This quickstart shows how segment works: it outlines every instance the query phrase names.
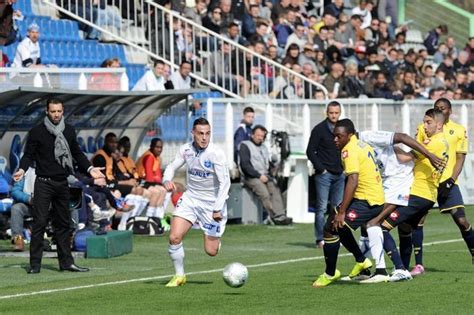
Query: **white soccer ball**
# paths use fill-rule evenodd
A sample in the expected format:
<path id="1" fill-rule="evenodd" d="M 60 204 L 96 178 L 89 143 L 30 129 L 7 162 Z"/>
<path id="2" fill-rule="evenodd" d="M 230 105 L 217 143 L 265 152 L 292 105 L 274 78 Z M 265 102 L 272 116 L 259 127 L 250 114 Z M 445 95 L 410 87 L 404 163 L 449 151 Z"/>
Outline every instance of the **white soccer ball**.
<path id="1" fill-rule="evenodd" d="M 235 262 L 227 265 L 224 269 L 223 274 L 223 278 L 226 284 L 233 288 L 237 288 L 242 286 L 247 282 L 248 278 L 248 271 L 247 267 L 240 263 Z"/>

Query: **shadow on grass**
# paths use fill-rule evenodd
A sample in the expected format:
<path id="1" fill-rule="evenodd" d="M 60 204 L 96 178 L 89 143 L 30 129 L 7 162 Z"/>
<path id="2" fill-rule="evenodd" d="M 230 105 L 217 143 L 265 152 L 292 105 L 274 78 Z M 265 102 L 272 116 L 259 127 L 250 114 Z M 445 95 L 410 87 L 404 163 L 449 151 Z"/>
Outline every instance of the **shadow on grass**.
<path id="1" fill-rule="evenodd" d="M 222 294 L 232 296 L 237 296 L 244 295 L 244 293 L 240 292 L 226 292 Z"/>
<path id="2" fill-rule="evenodd" d="M 316 245 L 315 243 L 301 242 L 289 242 L 291 243 L 286 243 L 286 245 L 295 246 L 310 248 L 312 248 L 316 249 Z"/>
<path id="3" fill-rule="evenodd" d="M 213 282 L 211 281 L 189 281 L 189 279 L 186 283 L 186 286 L 191 285 L 206 285 L 213 284 Z M 167 281 L 150 281 L 142 282 L 146 284 L 159 285 L 163 285 L 163 286 L 167 284 L 169 280 L 165 280 Z"/>

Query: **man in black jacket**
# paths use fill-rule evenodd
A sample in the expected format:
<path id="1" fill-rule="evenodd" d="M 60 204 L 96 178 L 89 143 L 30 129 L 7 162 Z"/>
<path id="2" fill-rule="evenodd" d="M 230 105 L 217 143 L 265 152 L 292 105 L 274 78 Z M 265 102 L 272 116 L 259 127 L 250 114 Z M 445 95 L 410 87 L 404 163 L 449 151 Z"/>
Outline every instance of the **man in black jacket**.
<path id="1" fill-rule="evenodd" d="M 36 176 L 33 201 L 33 225 L 30 249 L 30 267 L 27 272 L 33 274 L 40 272 L 43 249 L 44 232 L 50 216 L 51 218 L 57 244 L 57 249 L 60 271 L 86 272 L 90 269 L 75 266 L 70 247 L 71 227 L 71 214 L 69 208 L 69 199 L 70 193 L 66 177 L 74 172 L 73 159 L 81 171 L 89 173 L 93 178 L 100 178 L 104 177 L 99 168 L 92 167 L 86 156 L 82 152 L 76 140 L 76 132 L 71 125 L 65 124 L 63 115 L 64 111 L 64 106 L 61 100 L 52 98 L 47 101 L 46 110 L 47 115 L 42 123 L 30 130 L 23 157 L 20 162 L 20 168 L 13 176 L 15 181 L 21 180 L 26 170 L 36 162 Z"/>
<path id="2" fill-rule="evenodd" d="M 341 105 L 336 101 L 332 101 L 327 106 L 326 114 L 327 118 L 313 128 L 308 145 L 306 153 L 308 158 L 313 164 L 316 174 L 315 178 L 316 184 L 316 196 L 315 219 L 314 225 L 315 229 L 316 245 L 321 248 L 324 244 L 323 237 L 323 230 L 328 201 L 330 201 L 332 207 L 336 207 L 342 200 L 344 185 L 344 176 L 342 172 L 341 153 L 335 146 L 333 133 L 334 127 L 341 114 Z"/>

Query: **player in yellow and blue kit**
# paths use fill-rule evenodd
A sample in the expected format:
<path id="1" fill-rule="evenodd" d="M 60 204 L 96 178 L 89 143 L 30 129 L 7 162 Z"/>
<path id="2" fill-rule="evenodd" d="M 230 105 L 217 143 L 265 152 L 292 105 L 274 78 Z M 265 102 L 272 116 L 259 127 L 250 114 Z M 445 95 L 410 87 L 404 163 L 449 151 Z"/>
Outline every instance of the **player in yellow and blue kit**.
<path id="1" fill-rule="evenodd" d="M 426 157 L 418 153 L 414 152 L 416 157 L 414 169 L 413 168 L 414 178 L 413 183 L 411 187 L 408 205 L 403 207 L 399 207 L 395 210 L 386 218 L 382 224 L 384 232 L 384 248 L 387 253 L 391 253 L 391 257 L 397 267 L 403 265 L 400 255 L 397 250 L 395 242 L 389 232 L 394 227 L 399 226 L 399 234 L 410 235 L 412 229 L 416 227 L 423 216 L 432 208 L 438 197 L 438 188 L 443 170 L 437 170 Z M 437 109 L 430 109 L 425 114 L 423 121 L 423 125 L 424 131 L 427 136 L 423 144 L 430 153 L 434 154 L 439 158 L 448 158 L 448 144 L 443 132 L 444 117 L 443 112 Z"/>
<path id="2" fill-rule="evenodd" d="M 357 263 L 348 277 L 354 277 L 372 266 L 372 262 L 364 256 L 354 238 L 352 231 L 365 224 L 381 212 L 384 204 L 384 194 L 381 176 L 378 166 L 375 161 L 375 152 L 368 144 L 357 139 L 352 121 L 348 119 L 344 119 L 337 122 L 334 129 L 334 140 L 337 148 L 341 150 L 341 155 L 344 171 L 347 178 L 342 202 L 328 218 L 324 230 L 324 251 L 326 266 L 325 273 L 319 276 L 313 284 L 314 287 L 324 287 L 339 279 L 341 274 L 336 268 L 339 247 L 341 242 L 351 254 L 352 253 Z M 382 282 L 387 282 L 389 278 L 386 272 L 383 249 L 383 234 L 380 226 L 367 227 L 369 234 L 369 239 L 372 255 L 376 261 L 376 272 L 369 283 Z"/>
<path id="3" fill-rule="evenodd" d="M 440 184 L 438 190 L 438 202 L 440 213 L 450 213 L 454 221 L 459 228 L 472 256 L 474 255 L 474 235 L 471 225 L 466 218 L 463 199 L 458 185 L 457 180 L 462 170 L 467 151 L 467 134 L 464 127 L 450 120 L 450 116 L 452 112 L 451 103 L 447 98 L 440 98 L 434 103 L 434 108 L 438 109 L 443 112 L 445 119 L 443 130 L 449 145 L 449 158 L 444 172 L 440 180 Z M 412 271 L 412 275 L 418 275 L 424 273 L 422 258 L 423 226 L 424 217 L 413 234 L 413 243 L 415 250 L 415 258 L 416 264 Z M 411 244 L 400 244 L 400 250 L 402 254 L 402 259 L 405 254 L 404 262 L 408 264 L 410 260 L 411 250 Z M 427 137 L 422 126 L 419 126 L 416 139 L 420 142 L 426 141 Z"/>

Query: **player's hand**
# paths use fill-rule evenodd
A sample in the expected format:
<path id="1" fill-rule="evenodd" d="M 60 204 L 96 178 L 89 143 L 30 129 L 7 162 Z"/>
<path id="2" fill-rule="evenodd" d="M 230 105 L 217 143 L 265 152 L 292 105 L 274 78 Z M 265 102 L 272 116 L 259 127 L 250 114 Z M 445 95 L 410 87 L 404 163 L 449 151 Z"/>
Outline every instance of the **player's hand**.
<path id="1" fill-rule="evenodd" d="M 93 167 L 89 172 L 92 178 L 97 179 L 101 178 L 105 178 L 105 175 L 100 171 L 105 170 L 105 167 Z"/>
<path id="2" fill-rule="evenodd" d="M 455 180 L 452 178 L 450 178 L 440 183 L 438 189 L 438 197 L 443 198 L 447 198 L 449 194 L 450 191 L 454 185 L 455 184 Z"/>
<path id="3" fill-rule="evenodd" d="M 336 230 L 340 229 L 338 228 L 343 228 L 345 221 L 344 222 L 345 214 L 346 213 L 337 213 L 332 223 L 333 223 L 333 228 Z"/>
<path id="4" fill-rule="evenodd" d="M 431 153 L 429 153 L 428 158 L 433 167 L 440 171 L 444 169 L 446 165 L 446 161 L 442 159 Z"/>
<path id="5" fill-rule="evenodd" d="M 213 212 L 213 220 L 217 222 L 220 222 L 222 219 L 222 212 L 220 211 L 216 212 Z"/>
<path id="6" fill-rule="evenodd" d="M 259 178 L 262 183 L 266 184 L 268 181 L 269 180 L 267 176 L 265 175 L 261 175 L 260 178 Z"/>
<path id="7" fill-rule="evenodd" d="M 163 184 L 163 185 L 168 192 L 171 192 L 176 190 L 176 186 L 175 186 L 174 182 L 170 181 L 165 181 Z"/>
<path id="8" fill-rule="evenodd" d="M 94 179 L 94 185 L 102 187 L 106 186 L 107 183 L 106 182 L 105 178 L 96 178 L 98 179 Z"/>
<path id="9" fill-rule="evenodd" d="M 19 169 L 18 171 L 13 174 L 13 178 L 15 182 L 16 182 L 20 181 L 23 177 L 25 173 L 26 172 L 22 169 Z"/>

